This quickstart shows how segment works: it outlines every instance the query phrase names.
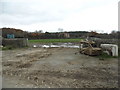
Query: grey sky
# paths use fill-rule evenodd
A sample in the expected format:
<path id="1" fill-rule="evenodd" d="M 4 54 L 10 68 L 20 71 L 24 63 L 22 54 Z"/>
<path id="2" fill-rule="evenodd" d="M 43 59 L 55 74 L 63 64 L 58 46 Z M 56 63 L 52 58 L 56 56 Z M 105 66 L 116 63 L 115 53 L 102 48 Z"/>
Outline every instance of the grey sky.
<path id="1" fill-rule="evenodd" d="M 0 23 L 0 27 L 8 27 L 19 28 L 28 31 L 40 30 L 52 32 L 58 30 L 58 28 L 63 28 L 65 32 L 66 31 L 81 31 L 86 30 L 84 31 L 94 30 L 98 30 L 98 32 L 102 32 L 102 31 L 106 32 L 110 32 L 112 30 L 117 30 L 118 16 L 118 0 L 1 0 L 0 3 L 0 17 L 1 21 Z"/>

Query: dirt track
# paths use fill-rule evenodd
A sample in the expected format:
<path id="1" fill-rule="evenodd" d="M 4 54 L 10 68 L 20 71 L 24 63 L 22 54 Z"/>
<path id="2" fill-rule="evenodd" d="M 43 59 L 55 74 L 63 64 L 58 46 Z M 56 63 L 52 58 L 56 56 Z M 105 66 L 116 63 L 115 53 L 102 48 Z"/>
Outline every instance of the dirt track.
<path id="1" fill-rule="evenodd" d="M 108 88 L 114 87 L 118 87 L 118 82 L 117 78 L 118 74 L 118 62 L 117 58 L 105 60 L 100 60 L 97 58 L 84 55 L 75 52 L 79 51 L 77 49 L 67 48 L 53 48 L 49 49 L 39 48 L 32 48 L 30 49 L 19 49 L 13 50 L 3 51 L 3 64 L 2 62 L 3 70 L 3 88 L 7 87 L 18 88 L 44 88 L 61 88 L 59 87 L 68 88 L 103 88 L 110 87 Z"/>

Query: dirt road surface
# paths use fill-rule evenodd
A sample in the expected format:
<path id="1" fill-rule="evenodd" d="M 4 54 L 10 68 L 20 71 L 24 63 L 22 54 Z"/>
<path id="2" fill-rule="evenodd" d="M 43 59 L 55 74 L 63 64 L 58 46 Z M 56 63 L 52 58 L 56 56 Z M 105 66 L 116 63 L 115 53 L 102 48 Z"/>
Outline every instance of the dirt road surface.
<path id="1" fill-rule="evenodd" d="M 43 48 L 30 48 L 28 49 L 22 49 L 10 50 L 2 51 L 3 55 L 2 59 L 3 77 L 3 88 L 111 88 L 118 87 L 118 59 L 116 58 L 109 59 L 103 60 L 99 60 L 99 58 L 95 57 L 93 57 L 76 53 L 78 51 L 77 49 L 69 48 L 47 48 L 49 49 Z"/>

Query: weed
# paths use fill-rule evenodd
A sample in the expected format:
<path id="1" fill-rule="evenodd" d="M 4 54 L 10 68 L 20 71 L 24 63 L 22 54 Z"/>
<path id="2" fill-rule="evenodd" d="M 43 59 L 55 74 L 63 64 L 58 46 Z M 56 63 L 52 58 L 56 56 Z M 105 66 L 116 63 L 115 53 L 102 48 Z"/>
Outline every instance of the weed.
<path id="1" fill-rule="evenodd" d="M 108 53 L 101 52 L 103 53 L 99 56 L 96 56 L 101 60 L 102 60 L 110 58 L 118 58 L 118 56 L 113 56 L 106 54 Z"/>
<path id="2" fill-rule="evenodd" d="M 3 49 L 1 50 L 10 50 L 14 49 L 14 47 L 9 45 L 1 48 Z"/>

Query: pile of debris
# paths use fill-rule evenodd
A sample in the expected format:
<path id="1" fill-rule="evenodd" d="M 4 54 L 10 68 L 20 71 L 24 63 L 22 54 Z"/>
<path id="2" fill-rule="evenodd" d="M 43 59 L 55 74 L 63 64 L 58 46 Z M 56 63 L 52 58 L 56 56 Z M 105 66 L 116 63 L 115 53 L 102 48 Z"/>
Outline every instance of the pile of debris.
<path id="1" fill-rule="evenodd" d="M 80 49 L 80 53 L 92 56 L 99 55 L 101 55 L 102 52 L 107 53 L 109 55 L 114 56 L 118 56 L 118 45 L 112 44 L 101 44 L 100 47 L 94 47 L 95 45 L 94 46 L 95 42 L 86 40 L 87 41 L 82 41 L 84 40 L 80 41 L 80 47 L 79 45 Z"/>
<path id="2" fill-rule="evenodd" d="M 80 44 L 80 53 L 92 56 L 95 55 L 100 55 L 102 53 L 102 49 L 101 48 L 93 47 L 92 44 L 96 43 L 92 41 L 81 41 Z"/>

